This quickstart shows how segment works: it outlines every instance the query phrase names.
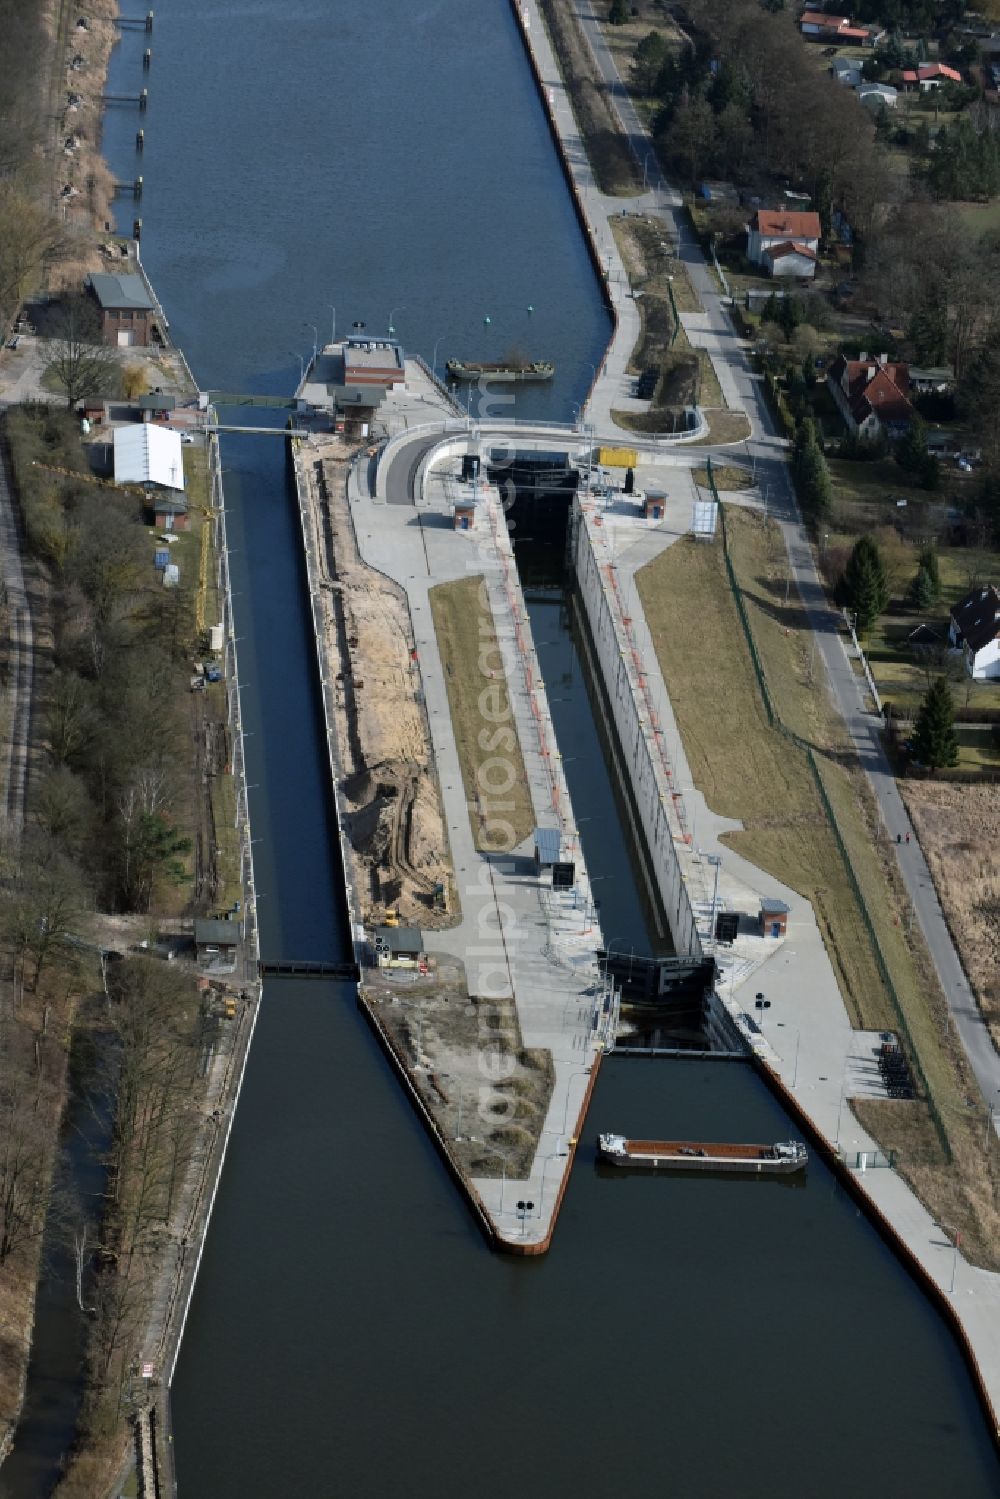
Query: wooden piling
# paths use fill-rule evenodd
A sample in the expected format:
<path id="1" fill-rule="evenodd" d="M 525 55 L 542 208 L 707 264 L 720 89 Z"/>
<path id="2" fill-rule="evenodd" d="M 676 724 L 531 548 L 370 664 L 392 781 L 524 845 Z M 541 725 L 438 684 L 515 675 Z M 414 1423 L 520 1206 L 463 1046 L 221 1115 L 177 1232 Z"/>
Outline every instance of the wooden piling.
<path id="1" fill-rule="evenodd" d="M 133 189 L 133 195 L 136 201 L 141 201 L 143 193 L 143 177 L 140 175 L 135 178 Z"/>
<path id="2" fill-rule="evenodd" d="M 139 97 L 139 106 L 140 112 L 145 113 L 148 105 L 148 89 L 143 88 Z"/>
<path id="3" fill-rule="evenodd" d="M 136 151 L 141 154 L 144 149 L 144 131 L 141 127 L 137 132 L 136 137 Z"/>
<path id="4" fill-rule="evenodd" d="M 144 53 L 143 58 L 143 70 L 148 72 L 151 65 L 152 52 L 151 48 L 147 48 Z"/>
<path id="5" fill-rule="evenodd" d="M 142 226 L 142 221 L 141 217 L 136 217 L 133 222 L 133 238 L 137 243 L 141 240 Z"/>
<path id="6" fill-rule="evenodd" d="M 147 12 L 145 20 L 145 30 L 147 34 L 153 31 L 154 13 L 152 9 Z"/>

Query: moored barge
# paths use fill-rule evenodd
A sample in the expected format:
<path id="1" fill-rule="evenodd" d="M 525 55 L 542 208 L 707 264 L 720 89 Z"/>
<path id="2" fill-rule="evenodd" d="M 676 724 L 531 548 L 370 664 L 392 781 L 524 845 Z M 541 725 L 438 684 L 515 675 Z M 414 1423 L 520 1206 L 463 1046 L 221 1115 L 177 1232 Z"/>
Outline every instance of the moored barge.
<path id="1" fill-rule="evenodd" d="M 552 380 L 556 366 L 551 361 L 533 361 L 510 360 L 499 362 L 466 361 L 451 359 L 446 362 L 447 373 L 452 380 L 470 382 L 482 378 L 506 382 L 538 382 Z"/>
<path id="2" fill-rule="evenodd" d="M 606 1160 L 619 1167 L 643 1167 L 695 1171 L 734 1172 L 749 1174 L 787 1174 L 803 1170 L 807 1164 L 808 1156 L 805 1146 L 797 1141 L 780 1142 L 771 1145 L 715 1143 L 692 1141 L 665 1141 L 633 1140 L 617 1134 L 601 1134 L 598 1138 L 599 1153 Z"/>

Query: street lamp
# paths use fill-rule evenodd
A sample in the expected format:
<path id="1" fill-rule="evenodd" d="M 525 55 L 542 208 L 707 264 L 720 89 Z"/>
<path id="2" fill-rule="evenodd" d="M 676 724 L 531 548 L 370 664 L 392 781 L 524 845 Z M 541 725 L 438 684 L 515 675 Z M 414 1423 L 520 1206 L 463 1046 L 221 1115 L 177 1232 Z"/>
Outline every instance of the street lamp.
<path id="1" fill-rule="evenodd" d="M 298 357 L 300 368 L 300 384 L 304 383 L 305 367 L 303 356 L 296 351 L 288 351 L 291 357 Z"/>
<path id="2" fill-rule="evenodd" d="M 318 355 L 318 330 L 316 325 L 311 324 L 311 322 L 306 321 L 302 324 L 304 328 L 311 328 L 313 333 L 313 364 L 315 365 Z"/>
<path id="3" fill-rule="evenodd" d="M 405 303 L 391 310 L 389 317 L 387 331 L 390 336 L 394 336 L 396 332 L 394 324 L 395 315 L 400 311 L 405 310 Z"/>
<path id="4" fill-rule="evenodd" d="M 336 339 L 336 307 L 332 304 L 327 304 L 331 311 L 331 344 L 335 343 Z"/>
<path id="5" fill-rule="evenodd" d="M 763 1012 L 771 1007 L 771 1002 L 764 997 L 763 993 L 758 992 L 755 997 L 755 1005 L 760 1021 L 761 1032 L 763 1028 Z"/>
<path id="6" fill-rule="evenodd" d="M 535 1205 L 533 1200 L 519 1200 L 516 1205 L 517 1214 L 521 1223 L 521 1233 L 524 1237 L 525 1229 L 525 1222 Z"/>
<path id="7" fill-rule="evenodd" d="M 440 335 L 435 339 L 432 361 L 432 372 L 436 378 L 437 370 L 437 362 L 439 346 L 445 335 Z"/>
<path id="8" fill-rule="evenodd" d="M 504 1209 L 503 1205 L 506 1181 L 506 1173 L 507 1159 L 505 1155 L 486 1141 L 478 1137 L 469 1136 L 470 1142 L 484 1147 L 500 1159 L 502 1168 L 501 1177 L 501 1186 L 499 1212 L 502 1217 Z"/>

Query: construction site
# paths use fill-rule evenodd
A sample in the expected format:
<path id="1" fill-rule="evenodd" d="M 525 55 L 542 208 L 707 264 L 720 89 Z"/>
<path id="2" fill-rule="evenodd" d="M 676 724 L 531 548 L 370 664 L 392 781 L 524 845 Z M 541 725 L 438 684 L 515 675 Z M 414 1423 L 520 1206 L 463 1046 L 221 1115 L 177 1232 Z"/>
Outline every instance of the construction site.
<path id="1" fill-rule="evenodd" d="M 364 923 L 398 922 L 436 930 L 457 923 L 459 906 L 422 693 L 419 665 L 406 597 L 400 586 L 361 560 L 348 500 L 347 479 L 357 447 L 334 437 L 324 442 L 323 457 L 304 465 L 320 582 L 320 598 L 315 601 L 325 658 L 336 664 L 334 695 L 339 786 L 345 847 L 354 867 L 349 874 Z"/>

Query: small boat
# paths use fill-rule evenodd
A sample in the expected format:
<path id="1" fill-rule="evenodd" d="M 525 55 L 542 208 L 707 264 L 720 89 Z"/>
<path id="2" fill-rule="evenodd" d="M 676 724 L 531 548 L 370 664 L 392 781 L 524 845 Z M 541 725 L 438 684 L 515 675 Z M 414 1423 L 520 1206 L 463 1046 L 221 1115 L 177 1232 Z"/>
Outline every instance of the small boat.
<path id="1" fill-rule="evenodd" d="M 620 1167 L 644 1167 L 694 1171 L 734 1172 L 753 1174 L 787 1174 L 803 1170 L 807 1164 L 808 1156 L 805 1146 L 796 1140 L 769 1145 L 712 1143 L 692 1141 L 664 1141 L 632 1140 L 618 1134 L 601 1134 L 598 1138 L 599 1153 L 603 1158 Z"/>
<path id="2" fill-rule="evenodd" d="M 447 373 L 453 380 L 469 382 L 481 378 L 510 382 L 534 382 L 550 380 L 554 376 L 555 364 L 546 360 L 530 362 L 518 360 L 490 362 L 451 359 L 446 362 Z"/>

